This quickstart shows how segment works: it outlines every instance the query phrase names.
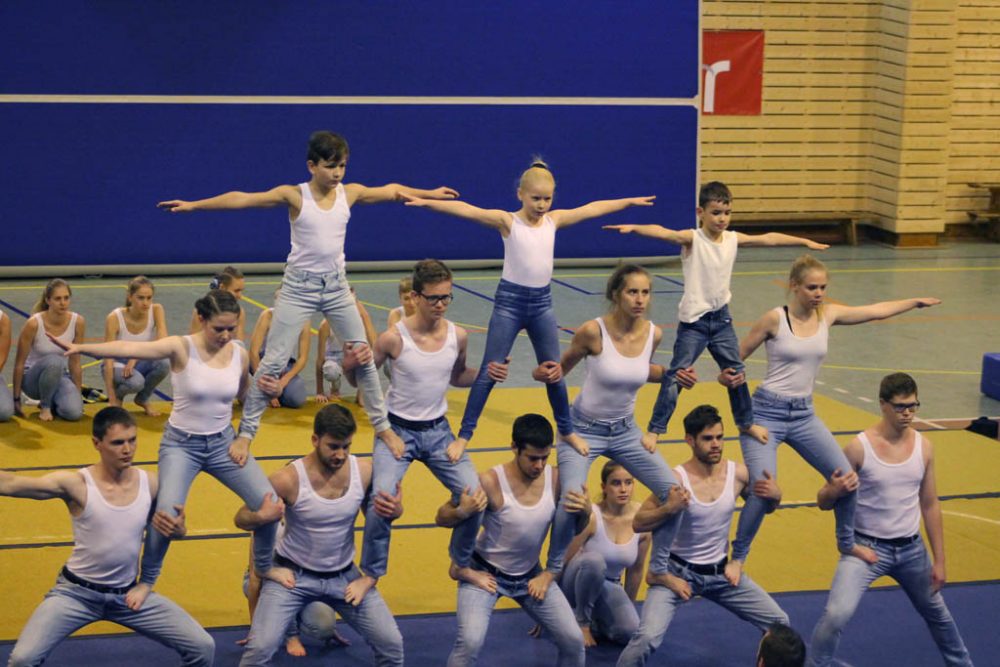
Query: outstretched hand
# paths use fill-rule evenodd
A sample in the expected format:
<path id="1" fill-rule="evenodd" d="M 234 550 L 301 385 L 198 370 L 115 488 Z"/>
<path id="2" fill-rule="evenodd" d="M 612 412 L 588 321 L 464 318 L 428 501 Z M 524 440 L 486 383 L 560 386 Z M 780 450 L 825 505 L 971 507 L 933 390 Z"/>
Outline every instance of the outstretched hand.
<path id="1" fill-rule="evenodd" d="M 653 196 L 648 196 L 629 198 L 627 200 L 630 206 L 653 206 L 655 201 L 656 197 L 655 195 Z"/>
<path id="2" fill-rule="evenodd" d="M 606 225 L 602 226 L 602 229 L 612 231 L 617 231 L 622 234 L 633 233 L 641 225 L 629 224 L 621 224 L 617 225 Z"/>
<path id="3" fill-rule="evenodd" d="M 80 345 L 73 343 L 67 343 L 54 336 L 46 330 L 45 334 L 52 343 L 64 351 L 64 356 L 67 357 L 80 352 Z"/>
<path id="4" fill-rule="evenodd" d="M 451 188 L 442 186 L 430 191 L 429 198 L 440 199 L 455 199 L 460 196 L 458 191 Z"/>
<path id="5" fill-rule="evenodd" d="M 916 298 L 916 308 L 922 308 L 931 307 L 942 303 L 941 299 L 931 297 Z"/>
<path id="6" fill-rule="evenodd" d="M 157 207 L 172 213 L 181 213 L 190 212 L 194 210 L 193 204 L 190 202 L 182 200 L 167 200 L 158 203 Z"/>

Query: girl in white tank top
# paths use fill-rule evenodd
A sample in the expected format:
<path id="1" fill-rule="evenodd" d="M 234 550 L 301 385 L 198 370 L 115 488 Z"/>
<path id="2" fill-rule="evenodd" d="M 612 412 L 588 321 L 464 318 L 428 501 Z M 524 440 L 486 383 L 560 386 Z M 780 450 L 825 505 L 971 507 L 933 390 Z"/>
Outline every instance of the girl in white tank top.
<path id="1" fill-rule="evenodd" d="M 49 281 L 19 337 L 13 377 L 13 399 L 17 415 L 24 416 L 19 406 L 22 389 L 29 397 L 39 399 L 41 421 L 50 421 L 56 416 L 73 421 L 80 419 L 83 411 L 80 389 L 82 385 L 82 368 L 79 355 L 63 356 L 63 346 L 83 338 L 85 331 L 85 319 L 70 309 L 71 291 L 67 282 L 59 278 Z M 47 334 L 51 334 L 56 342 L 49 339 Z"/>
<path id="2" fill-rule="evenodd" d="M 754 422 L 770 431 L 765 445 L 742 434 L 740 439 L 745 462 L 750 472 L 751 484 L 761 478 L 764 470 L 777 477 L 777 446 L 786 441 L 827 480 L 835 469 L 847 470 L 850 464 L 830 431 L 814 413 L 812 401 L 813 385 L 827 351 L 828 329 L 836 325 L 855 325 L 896 316 L 915 308 L 929 307 L 940 303 L 939 299 L 927 297 L 885 302 L 856 307 L 824 303 L 829 277 L 825 264 L 807 254 L 796 259 L 791 268 L 789 279 L 790 298 L 786 307 L 771 309 L 758 320 L 740 344 L 740 355 L 745 360 L 763 343 L 767 351 L 768 363 L 766 379 L 753 395 Z M 745 560 L 751 544 L 767 510 L 767 501 L 751 495 L 740 515 L 736 539 L 733 545 L 733 560 Z M 858 494 L 850 493 L 839 498 L 835 507 L 838 550 L 864 557 L 869 556 L 865 547 L 854 545 L 854 516 Z"/>
<path id="3" fill-rule="evenodd" d="M 9 316 L 6 316 L 4 312 L 0 309 L 0 422 L 6 422 L 14 415 L 14 406 L 13 397 L 8 389 L 5 377 L 1 374 L 6 363 L 8 358 L 11 339 L 11 322 Z"/>
<path id="4" fill-rule="evenodd" d="M 407 205 L 424 207 L 473 221 L 499 231 L 504 243 L 504 267 L 487 336 L 485 351 L 479 373 L 471 389 L 458 438 L 463 444 L 471 438 L 494 383 L 487 373 L 489 362 L 502 363 L 509 354 L 518 333 L 526 328 L 538 359 L 557 362 L 559 358 L 558 327 L 553 310 L 549 287 L 553 271 L 555 231 L 585 220 L 623 210 L 631 206 L 652 206 L 654 197 L 641 197 L 593 202 L 575 209 L 551 210 L 555 186 L 554 178 L 546 163 L 537 160 L 521 175 L 517 192 L 522 207 L 516 212 L 478 208 L 464 202 L 408 198 Z M 573 430 L 565 383 L 559 379 L 546 387 L 560 437 L 579 451 L 585 451 L 587 445 Z"/>

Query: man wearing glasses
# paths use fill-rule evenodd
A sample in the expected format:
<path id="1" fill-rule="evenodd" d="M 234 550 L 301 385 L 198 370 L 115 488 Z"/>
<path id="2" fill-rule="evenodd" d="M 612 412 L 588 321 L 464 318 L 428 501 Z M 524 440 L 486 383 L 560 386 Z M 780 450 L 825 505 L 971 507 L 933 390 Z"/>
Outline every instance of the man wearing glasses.
<path id="1" fill-rule="evenodd" d="M 479 368 L 467 366 L 467 332 L 444 317 L 453 298 L 451 270 L 439 260 L 425 259 L 415 265 L 412 280 L 412 296 L 416 311 L 379 336 L 372 352 L 377 367 L 392 359 L 392 378 L 386 399 L 390 424 L 401 440 L 403 448 L 397 451 L 378 438 L 374 444 L 372 493 L 386 492 L 393 496 L 412 461 L 421 461 L 452 493 L 453 504 L 464 508 L 467 518 L 454 527 L 449 549 L 454 568 L 468 568 L 485 504 L 485 497 L 479 488 L 479 477 L 467 453 L 453 445 L 455 440 L 446 417 L 448 408 L 447 393 L 449 386 L 470 387 L 475 379 Z M 370 508 L 366 513 L 361 569 L 365 575 L 353 584 L 359 600 L 387 572 L 392 519 L 385 518 Z M 508 363 L 490 363 L 489 372 L 495 382 L 506 380 Z M 362 365 L 367 348 L 349 351 Z M 353 370 L 346 370 L 345 377 L 354 385 Z M 355 366 L 355 360 L 345 360 L 347 367 Z"/>
<path id="2" fill-rule="evenodd" d="M 837 498 L 856 489 L 858 494 L 855 521 L 856 541 L 876 551 L 878 561 L 871 565 L 854 556 L 841 555 L 824 612 L 813 631 L 809 665 L 827 665 L 831 663 L 843 629 L 851 618 L 864 592 L 880 576 L 890 576 L 898 582 L 926 623 L 947 665 L 972 665 L 972 661 L 940 591 L 946 580 L 942 515 L 935 484 L 933 450 L 930 442 L 911 426 L 920 405 L 915 379 L 904 373 L 894 373 L 883 378 L 878 392 L 882 418 L 876 425 L 858 434 L 844 450 L 852 469 L 846 472 L 838 470 L 818 493 L 819 508 L 831 510 Z M 920 534 L 921 517 L 934 559 L 932 564 Z"/>

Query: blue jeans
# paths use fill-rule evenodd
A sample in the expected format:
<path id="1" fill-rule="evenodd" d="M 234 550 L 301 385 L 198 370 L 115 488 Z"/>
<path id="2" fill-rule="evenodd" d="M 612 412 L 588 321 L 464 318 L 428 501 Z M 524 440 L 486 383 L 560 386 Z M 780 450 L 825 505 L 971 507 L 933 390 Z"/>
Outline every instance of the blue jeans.
<path id="1" fill-rule="evenodd" d="M 322 578 L 296 570 L 296 586 L 291 590 L 271 580 L 264 580 L 245 650 L 240 663 L 241 667 L 270 665 L 274 655 L 285 638 L 287 629 L 301 610 L 313 601 L 322 601 L 340 613 L 341 617 L 362 636 L 374 652 L 376 664 L 382 666 L 403 665 L 404 650 L 402 636 L 390 611 L 377 589 L 373 588 L 368 591 L 360 605 L 355 606 L 344 600 L 345 590 L 348 584 L 361 575 L 355 566 L 347 572 L 336 577 Z"/>
<path id="2" fill-rule="evenodd" d="M 759 388 L 753 393 L 754 422 L 769 429 L 769 439 L 766 445 L 748 436 L 741 436 L 740 440 L 744 461 L 749 470 L 751 483 L 763 478 L 763 471 L 767 470 L 773 478 L 777 478 L 777 447 L 785 441 L 810 465 L 827 480 L 837 468 L 847 473 L 851 467 L 841 448 L 825 425 L 814 413 L 812 397 L 790 398 Z M 732 556 L 735 560 L 746 560 L 751 544 L 770 506 L 769 501 L 750 494 L 740 515 Z M 841 496 L 834 507 L 838 549 L 845 554 L 854 546 L 854 516 L 856 504 L 856 492 Z"/>
<path id="3" fill-rule="evenodd" d="M 259 508 L 266 494 L 274 493 L 273 488 L 253 456 L 249 456 L 243 468 L 233 462 L 228 453 L 228 448 L 234 437 L 233 429 L 229 427 L 221 433 L 210 435 L 197 435 L 185 433 L 167 423 L 162 437 L 158 462 L 159 487 L 156 499 L 156 510 L 176 515 L 174 505 L 184 505 L 193 480 L 199 472 L 206 471 L 241 497 L 246 505 L 253 510 Z M 170 540 L 151 528 L 147 530 L 141 565 L 141 582 L 153 585 L 159 576 Z M 254 531 L 254 563 L 258 572 L 266 572 L 270 567 L 278 523 L 271 523 Z"/>
<path id="4" fill-rule="evenodd" d="M 856 557 L 842 555 L 838 564 L 824 612 L 813 632 L 809 656 L 809 665 L 827 665 L 831 663 L 843 629 L 851 619 L 863 594 L 875 580 L 883 576 L 890 576 L 898 582 L 926 623 L 946 665 L 971 667 L 972 661 L 940 591 L 931 592 L 931 564 L 923 541 L 919 538 L 907 545 L 893 546 L 858 536 L 857 542 L 875 549 L 879 562 L 870 565 Z"/>
<path id="5" fill-rule="evenodd" d="M 578 626 L 589 625 L 597 635 L 615 643 L 626 644 L 639 626 L 639 617 L 634 604 L 627 594 L 620 581 L 608 580 L 607 575 L 607 565 L 600 553 L 580 551 L 569 563 L 560 582 L 560 586 L 574 610 Z"/>
<path id="6" fill-rule="evenodd" d="M 127 394 L 136 393 L 135 402 L 141 405 L 149 401 L 155 389 L 170 373 L 170 363 L 168 359 L 161 359 L 157 360 L 141 360 L 136 363 L 129 378 L 123 378 L 123 367 L 115 367 L 113 371 L 114 392 L 117 398 L 121 401 Z"/>
<path id="7" fill-rule="evenodd" d="M 669 466 L 660 454 L 648 452 L 641 444 L 641 433 L 631 416 L 616 420 L 593 420 L 574 410 L 573 428 L 589 444 L 589 453 L 586 458 L 562 441 L 557 446 L 559 476 L 563 504 L 568 491 L 580 492 L 586 482 L 591 464 L 600 455 L 618 462 L 663 502 L 668 498 L 670 487 L 677 483 Z M 564 511 L 556 511 L 546 568 L 556 573 L 562 571 L 565 552 L 575 533 L 576 516 Z M 649 569 L 653 572 L 666 572 L 668 565 L 669 551 L 680 522 L 681 512 L 665 521 L 653 531 L 653 548 Z"/>
<path id="8" fill-rule="evenodd" d="M 675 377 L 678 370 L 692 366 L 707 347 L 710 353 L 721 369 L 732 368 L 738 372 L 743 371 L 744 365 L 739 352 L 739 342 L 733 327 L 728 305 L 708 313 L 693 323 L 679 322 L 675 339 L 671 364 L 663 376 L 648 430 L 654 433 L 663 434 L 676 407 L 679 389 Z M 741 429 L 754 424 L 749 389 L 744 385 L 728 390 L 732 413 L 736 423 Z"/>
<path id="9" fill-rule="evenodd" d="M 395 490 L 413 461 L 421 461 L 452 493 L 452 502 L 456 502 L 467 486 L 473 492 L 479 488 L 479 477 L 467 453 L 463 453 L 458 462 L 452 463 L 446 456 L 445 449 L 454 439 L 447 421 L 443 420 L 439 426 L 423 431 L 413 430 L 393 424 L 392 428 L 405 443 L 404 455 L 398 461 L 381 440 L 376 439 L 373 454 L 373 478 L 371 488 L 372 497 L 382 490 L 394 496 Z M 378 579 L 386 574 L 390 543 L 391 521 L 378 515 L 372 502 L 366 511 L 361 569 L 368 575 Z M 469 565 L 483 514 L 477 513 L 464 521 L 453 529 L 449 549 L 451 559 L 462 568 Z"/>
<path id="10" fill-rule="evenodd" d="M 723 574 L 705 575 L 695 573 L 672 560 L 669 572 L 688 581 L 693 596 L 699 595 L 725 608 L 742 619 L 751 623 L 764 632 L 774 623 L 789 624 L 788 616 L 772 598 L 744 572 L 737 586 L 732 586 Z M 646 600 L 643 606 L 640 627 L 619 657 L 616 667 L 630 667 L 634 665 L 644 665 L 649 657 L 660 645 L 676 609 L 684 600 L 664 586 L 656 585 L 649 587 Z"/>
<path id="11" fill-rule="evenodd" d="M 258 430 L 261 416 L 270 399 L 257 387 L 256 379 L 264 375 L 278 377 L 287 366 L 288 361 L 298 348 L 298 342 L 304 326 L 315 312 L 321 311 L 340 340 L 355 343 L 367 343 L 363 324 L 345 276 L 337 272 L 326 274 L 309 273 L 286 266 L 279 296 L 275 305 L 266 342 L 266 352 L 255 374 L 247 396 L 238 434 L 252 439 Z M 371 362 L 356 370 L 359 385 L 365 396 L 364 408 L 375 431 L 380 432 L 388 427 L 384 401 L 375 364 Z"/>
<path id="12" fill-rule="evenodd" d="M 487 369 L 490 362 L 502 363 L 510 353 L 517 335 L 522 329 L 526 330 L 535 353 L 537 362 L 552 361 L 558 362 L 561 358 L 558 337 L 558 326 L 552 305 L 550 287 L 532 288 L 501 280 L 496 291 L 494 308 L 490 319 L 482 364 L 470 391 L 460 430 L 459 437 L 467 439 L 472 437 L 488 397 L 495 383 L 488 375 Z M 561 379 L 559 383 L 545 385 L 559 434 L 566 435 L 572 433 L 572 429 L 566 385 Z"/>
<path id="13" fill-rule="evenodd" d="M 13 397 L 10 388 L 8 388 L 5 378 L 0 374 L 0 422 L 5 422 L 11 419 L 14 413 L 14 406 Z"/>
<path id="14" fill-rule="evenodd" d="M 508 577 L 496 575 L 497 590 L 495 594 L 465 582 L 459 583 L 457 601 L 457 616 L 458 632 L 454 646 L 447 662 L 447 667 L 462 667 L 475 664 L 485 639 L 491 615 L 500 596 L 505 596 L 517 602 L 542 628 L 556 643 L 559 654 L 558 666 L 584 667 L 585 653 L 582 633 L 574 617 L 573 611 L 561 589 L 556 585 L 550 585 L 543 600 L 538 602 L 528 594 L 527 585 L 530 578 L 537 575 L 540 569 L 520 577 Z"/>
<path id="15" fill-rule="evenodd" d="M 23 667 L 41 665 L 56 646 L 75 631 L 91 623 L 103 620 L 111 621 L 136 631 L 180 653 L 183 666 L 211 666 L 214 661 L 215 643 L 211 636 L 184 610 L 174 602 L 154 592 L 149 595 L 140 610 L 134 611 L 125 606 L 125 596 L 97 592 L 69 582 L 60 574 L 54 586 L 35 610 L 22 631 L 9 659 L 8 667 Z M 107 656 L 108 665 L 113 662 L 113 657 Z"/>
<path id="16" fill-rule="evenodd" d="M 81 393 L 68 374 L 68 358 L 58 355 L 45 355 L 36 361 L 23 375 L 22 389 L 26 395 L 39 400 L 40 409 L 51 409 L 54 415 L 68 421 L 77 421 L 83 416 L 83 405 Z"/>

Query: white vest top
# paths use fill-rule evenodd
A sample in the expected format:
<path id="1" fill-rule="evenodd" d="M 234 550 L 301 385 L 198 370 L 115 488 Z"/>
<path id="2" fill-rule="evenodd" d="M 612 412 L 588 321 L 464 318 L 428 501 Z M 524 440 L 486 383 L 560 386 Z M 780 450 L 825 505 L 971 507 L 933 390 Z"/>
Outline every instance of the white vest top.
<path id="1" fill-rule="evenodd" d="M 154 316 L 152 307 L 149 309 L 147 322 L 143 330 L 138 334 L 133 334 L 128 330 L 124 316 L 125 308 L 120 307 L 112 311 L 116 317 L 119 327 L 117 336 L 117 340 L 143 342 L 155 340 Z M 124 366 L 128 359 L 114 359 L 114 366 Z"/>
<path id="2" fill-rule="evenodd" d="M 728 304 L 731 298 L 730 283 L 738 246 L 736 233 L 728 230 L 723 232 L 721 243 L 714 243 L 706 236 L 701 228 L 694 229 L 691 249 L 686 253 L 682 253 L 682 267 L 684 279 L 684 292 L 678 307 L 680 322 L 693 323 L 706 314 L 719 309 Z"/>
<path id="3" fill-rule="evenodd" d="M 538 562 L 541 548 L 556 511 L 556 503 L 552 486 L 552 467 L 546 466 L 544 473 L 544 490 L 540 499 L 535 505 L 525 506 L 519 503 L 515 497 L 501 464 L 493 467 L 497 475 L 503 495 L 504 504 L 498 512 L 487 509 L 483 519 L 482 529 L 477 538 L 475 550 L 487 562 L 508 575 L 519 576 L 529 573 Z"/>
<path id="4" fill-rule="evenodd" d="M 350 215 L 345 189 L 341 182 L 336 187 L 336 197 L 333 207 L 329 210 L 322 210 L 314 199 L 308 182 L 299 185 L 302 198 L 302 206 L 298 217 L 291 221 L 291 250 L 286 261 L 288 267 L 307 272 L 324 274 L 336 271 L 344 273 L 344 246 L 346 234 L 346 228 Z"/>
<path id="5" fill-rule="evenodd" d="M 53 355 L 63 357 L 65 351 L 49 340 L 46 334 L 44 321 L 41 312 L 32 315 L 30 319 L 36 320 L 37 328 L 32 346 L 25 361 L 25 371 L 43 357 Z M 68 328 L 56 338 L 66 344 L 73 343 L 75 339 L 75 326 L 77 322 L 78 314 L 71 311 Z"/>
<path id="6" fill-rule="evenodd" d="M 512 214 L 511 234 L 503 238 L 504 250 L 504 259 L 502 279 L 526 287 L 539 288 L 550 285 L 554 264 L 554 241 L 556 226 L 548 214 L 543 216 L 537 227 L 531 227 L 514 214 Z"/>
<path id="7" fill-rule="evenodd" d="M 876 538 L 890 539 L 913 536 L 919 532 L 921 518 L 919 493 L 925 470 L 924 460 L 922 454 L 922 435 L 916 431 L 912 455 L 905 461 L 898 463 L 887 463 L 878 458 L 866 434 L 862 432 L 858 436 L 864 448 L 864 461 L 858 473 L 860 483 L 857 493 L 857 504 L 855 516 L 855 530 Z"/>
<path id="8" fill-rule="evenodd" d="M 585 357 L 586 373 L 582 388 L 573 405 L 583 414 L 594 419 L 611 420 L 633 415 L 637 392 L 647 381 L 654 337 L 654 326 L 650 323 L 646 342 L 640 354 L 634 357 L 626 357 L 617 350 L 602 317 L 597 320 L 601 334 L 602 348 L 601 354 Z"/>
<path id="9" fill-rule="evenodd" d="M 231 363 L 225 368 L 212 368 L 203 362 L 190 336 L 184 336 L 188 346 L 189 361 L 181 372 L 171 371 L 174 404 L 168 422 L 172 426 L 189 434 L 204 435 L 219 433 L 232 425 L 232 402 L 238 393 L 242 374 L 241 348 L 233 342 L 229 343 L 231 347 Z"/>
<path id="10" fill-rule="evenodd" d="M 72 573 L 89 582 L 110 587 L 125 587 L 136 581 L 139 554 L 148 520 L 152 502 L 146 470 L 136 468 L 139 474 L 139 488 L 135 499 L 126 506 L 111 505 L 101 494 L 88 468 L 84 468 L 80 470 L 86 484 L 87 492 L 86 504 L 80 516 L 72 518 L 74 547 L 66 566 Z"/>
<path id="11" fill-rule="evenodd" d="M 680 465 L 674 468 L 681 483 L 691 494 L 690 502 L 682 516 L 680 525 L 670 551 L 688 562 L 696 564 L 716 564 L 728 555 L 728 537 L 736 502 L 735 481 L 736 463 L 728 460 L 724 490 L 713 503 L 704 503 L 696 497 L 685 469 Z"/>
<path id="12" fill-rule="evenodd" d="M 788 322 L 788 314 L 784 307 L 777 307 L 776 311 L 779 319 L 778 331 L 776 336 L 765 341 L 768 364 L 766 376 L 762 384 L 764 389 L 783 396 L 794 397 L 807 397 L 812 395 L 815 381 L 828 349 L 829 326 L 820 314 L 817 332 L 809 337 L 800 337 L 793 333 Z"/>
<path id="13" fill-rule="evenodd" d="M 356 456 L 349 455 L 350 484 L 342 497 L 334 499 L 323 498 L 316 493 L 309 479 L 302 459 L 297 459 L 292 463 L 298 475 L 298 495 L 294 504 L 286 508 L 284 531 L 277 542 L 277 553 L 303 567 L 320 572 L 330 572 L 345 568 L 353 562 L 355 554 L 353 531 L 356 518 L 365 494 Z"/>
<path id="14" fill-rule="evenodd" d="M 395 326 L 402 339 L 401 353 L 392 362 L 392 377 L 386 400 L 388 411 L 405 419 L 416 421 L 425 421 L 439 418 L 448 411 L 447 394 L 452 371 L 458 356 L 458 345 L 455 325 L 446 319 L 447 329 L 445 341 L 441 349 L 434 352 L 426 352 L 418 347 L 403 321 L 396 322 Z"/>
<path id="15" fill-rule="evenodd" d="M 607 567 L 605 578 L 609 579 L 620 580 L 624 570 L 635 563 L 638 553 L 639 534 L 634 534 L 628 542 L 621 544 L 614 543 L 608 535 L 604 519 L 599 505 L 593 503 L 592 508 L 597 520 L 595 534 L 583 545 L 582 552 L 596 552 L 604 558 Z"/>

